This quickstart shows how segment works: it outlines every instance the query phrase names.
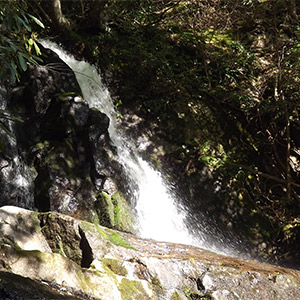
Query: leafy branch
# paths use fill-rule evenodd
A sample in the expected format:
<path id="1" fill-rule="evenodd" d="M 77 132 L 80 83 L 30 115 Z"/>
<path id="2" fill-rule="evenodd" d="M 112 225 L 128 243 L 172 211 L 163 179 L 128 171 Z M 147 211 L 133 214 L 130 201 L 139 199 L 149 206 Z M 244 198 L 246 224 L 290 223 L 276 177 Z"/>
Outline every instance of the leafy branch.
<path id="1" fill-rule="evenodd" d="M 0 2 L 0 60 L 2 63 L 0 67 L 0 74 L 1 78 L 5 78 L 9 74 L 12 82 L 14 82 L 20 78 L 20 73 L 27 70 L 27 63 L 37 63 L 42 60 L 38 57 L 41 53 L 39 48 L 36 42 L 37 38 L 37 33 L 33 32 L 32 28 L 32 24 L 35 24 L 44 29 L 44 26 L 42 22 L 34 16 L 26 12 L 23 6 L 25 5 L 23 1 L 18 2 L 9 0 L 5 2 Z"/>

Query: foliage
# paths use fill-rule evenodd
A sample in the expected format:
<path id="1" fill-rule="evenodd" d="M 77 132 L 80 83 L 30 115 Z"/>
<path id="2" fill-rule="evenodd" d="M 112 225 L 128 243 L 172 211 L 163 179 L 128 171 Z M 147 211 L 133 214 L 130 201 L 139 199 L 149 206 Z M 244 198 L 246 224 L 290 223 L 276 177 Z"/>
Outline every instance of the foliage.
<path id="1" fill-rule="evenodd" d="M 1 1 L 0 5 L 0 61 L 1 59 L 0 74 L 3 79 L 10 73 L 10 79 L 14 82 L 20 78 L 20 73 L 27 70 L 27 62 L 34 63 L 41 61 L 38 57 L 41 53 L 36 41 L 37 35 L 32 29 L 32 23 L 36 24 L 41 27 L 44 27 L 41 21 L 36 18 L 36 17 L 25 11 L 26 7 L 24 1 L 15 1 L 11 0 L 7 1 Z"/>

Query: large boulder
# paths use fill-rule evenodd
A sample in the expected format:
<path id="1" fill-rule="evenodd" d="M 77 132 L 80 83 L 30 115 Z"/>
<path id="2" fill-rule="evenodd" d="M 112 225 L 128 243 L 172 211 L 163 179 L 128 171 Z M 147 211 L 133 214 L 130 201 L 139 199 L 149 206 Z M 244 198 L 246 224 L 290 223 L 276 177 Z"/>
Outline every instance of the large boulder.
<path id="1" fill-rule="evenodd" d="M 1 291 L 7 291 L 8 295 L 12 294 L 11 285 L 6 278 L 19 278 L 23 280 L 27 277 L 26 293 L 30 293 L 37 286 L 52 289 L 53 293 L 62 294 L 61 300 L 69 294 L 75 299 L 130 300 L 144 300 L 148 299 L 167 300 L 176 300 L 205 299 L 222 300 L 241 299 L 250 300 L 263 299 L 294 300 L 300 298 L 300 271 L 282 268 L 254 261 L 224 256 L 194 247 L 142 239 L 136 237 L 128 233 L 123 233 L 57 213 L 38 213 L 10 206 L 0 208 L 0 248 L 1 262 L 0 283 Z M 15 291 L 14 296 L 6 299 L 23 299 L 20 294 L 24 288 L 24 283 Z M 30 240 L 36 241 L 37 237 L 41 245 L 33 242 L 30 249 L 26 246 Z M 31 299 L 49 299 L 51 298 L 36 298 Z"/>

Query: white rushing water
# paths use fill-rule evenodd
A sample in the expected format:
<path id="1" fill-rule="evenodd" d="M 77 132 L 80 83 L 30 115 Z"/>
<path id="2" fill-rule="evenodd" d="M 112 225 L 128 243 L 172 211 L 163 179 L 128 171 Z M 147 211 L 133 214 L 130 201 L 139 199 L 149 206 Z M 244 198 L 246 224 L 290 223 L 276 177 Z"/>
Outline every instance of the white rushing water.
<path id="1" fill-rule="evenodd" d="M 195 227 L 199 228 L 193 234 L 188 229 L 185 221 L 187 213 L 175 199 L 169 191 L 165 184 L 161 174 L 155 170 L 145 161 L 139 156 L 134 145 L 128 141 L 121 128 L 117 127 L 117 114 L 108 90 L 102 82 L 101 76 L 95 67 L 84 61 L 79 61 L 64 51 L 56 44 L 49 41 L 41 41 L 43 46 L 52 50 L 57 53 L 64 62 L 71 67 L 75 74 L 82 91 L 84 99 L 87 101 L 90 107 L 95 107 L 108 116 L 110 120 L 109 130 L 110 138 L 117 150 L 118 160 L 125 168 L 129 181 L 139 188 L 133 192 L 132 196 L 136 203 L 135 210 L 137 214 L 138 234 L 141 237 L 154 239 L 160 241 L 173 242 L 197 246 L 224 254 L 233 254 L 233 247 L 224 248 L 225 241 L 221 239 L 215 244 L 215 239 L 213 231 L 204 233 L 199 226 L 199 220 L 195 222 Z M 202 219 L 203 229 L 205 226 Z"/>

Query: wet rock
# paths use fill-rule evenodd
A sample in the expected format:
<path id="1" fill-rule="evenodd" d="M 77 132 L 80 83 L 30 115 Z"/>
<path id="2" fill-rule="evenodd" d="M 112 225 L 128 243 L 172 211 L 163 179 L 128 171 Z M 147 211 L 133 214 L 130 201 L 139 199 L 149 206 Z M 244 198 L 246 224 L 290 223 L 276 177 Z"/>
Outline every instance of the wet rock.
<path id="1" fill-rule="evenodd" d="M 55 287 L 55 292 L 71 291 L 73 295 L 85 295 L 82 299 L 129 300 L 151 299 L 162 300 L 175 300 L 206 299 L 220 300 L 243 299 L 248 300 L 265 299 L 292 300 L 300 298 L 300 271 L 282 268 L 253 261 L 219 255 L 209 251 L 190 246 L 152 241 L 138 238 L 130 234 L 109 229 L 57 213 L 41 213 L 31 212 L 20 208 L 2 207 L 0 211 L 0 215 L 6 221 L 5 216 L 10 219 L 9 224 L 18 224 L 18 220 L 24 220 L 39 219 L 42 231 L 53 252 L 48 252 L 45 247 L 38 250 L 26 250 L 17 226 L 11 226 L 9 232 L 0 227 L 0 255 L 2 259 L 1 269 L 11 276 L 25 277 L 38 283 L 42 282 L 49 286 Z M 78 256 L 69 255 L 55 246 L 59 240 L 64 250 L 68 246 L 73 239 Z M 32 229 L 31 222 L 22 222 L 23 231 L 29 233 Z M 9 290 L 9 283 L 0 281 L 0 292 Z M 19 290 L 16 290 L 15 299 L 19 299 Z M 32 235 L 28 234 L 28 240 Z"/>
<path id="2" fill-rule="evenodd" d="M 126 201 L 122 193 L 116 192 L 111 196 L 103 191 L 98 197 L 95 203 L 95 209 L 99 217 L 99 221 L 100 225 L 101 225 L 123 231 L 132 232 L 134 231 L 134 222 L 131 211 L 132 209 Z"/>
<path id="3" fill-rule="evenodd" d="M 55 211 L 109 226 L 115 226 L 115 221 L 109 224 L 98 215 L 97 202 L 98 195 L 104 190 L 109 190 L 110 197 L 119 191 L 121 184 L 124 180 L 122 170 L 114 155 L 115 149 L 111 146 L 108 132 L 109 120 L 107 116 L 96 109 L 91 109 L 81 95 L 81 91 L 74 73 L 54 52 L 43 48 L 43 63 L 37 66 L 31 65 L 19 84 L 12 88 L 4 89 L 2 94 L 8 102 L 3 108 L 23 120 L 22 123 L 15 122 L 11 128 L 16 138 L 13 139 L 6 134 L 1 141 L 8 140 L 5 149 L 0 157 L 0 191 L 2 191 L 0 201 L 1 205 L 14 205 L 32 209 L 36 209 L 42 212 Z"/>

